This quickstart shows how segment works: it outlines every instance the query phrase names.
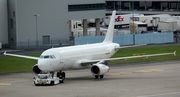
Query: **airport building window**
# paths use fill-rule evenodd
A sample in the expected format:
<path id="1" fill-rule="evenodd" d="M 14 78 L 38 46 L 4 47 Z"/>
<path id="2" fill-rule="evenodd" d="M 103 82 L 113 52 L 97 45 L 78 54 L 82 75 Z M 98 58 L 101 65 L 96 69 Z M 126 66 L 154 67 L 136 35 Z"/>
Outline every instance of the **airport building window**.
<path id="1" fill-rule="evenodd" d="M 13 28 L 13 19 L 10 19 L 10 27 Z"/>
<path id="2" fill-rule="evenodd" d="M 13 17 L 15 17 L 15 11 L 13 11 Z"/>
<path id="3" fill-rule="evenodd" d="M 106 10 L 111 10 L 126 11 L 133 11 L 131 10 L 140 11 L 179 11 L 180 9 L 180 1 L 157 1 L 159 0 L 155 1 L 131 1 L 123 0 L 121 1 L 106 1 Z"/>
<path id="4" fill-rule="evenodd" d="M 45 45 L 50 44 L 50 36 L 48 34 L 47 36 L 44 36 L 42 37 L 43 41 L 44 46 Z"/>
<path id="5" fill-rule="evenodd" d="M 100 3 L 96 4 L 80 4 L 72 5 L 68 5 L 68 11 L 80 11 L 93 10 L 104 10 L 105 8 L 105 3 Z"/>

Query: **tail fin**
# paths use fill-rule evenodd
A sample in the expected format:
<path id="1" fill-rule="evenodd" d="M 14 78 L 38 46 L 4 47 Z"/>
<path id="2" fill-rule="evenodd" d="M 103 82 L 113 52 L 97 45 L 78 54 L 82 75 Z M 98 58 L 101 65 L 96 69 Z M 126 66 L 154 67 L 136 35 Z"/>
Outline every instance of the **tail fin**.
<path id="1" fill-rule="evenodd" d="M 113 11 L 112 14 L 110 21 L 110 23 L 106 34 L 105 38 L 103 42 L 112 42 L 113 40 L 114 29 L 114 25 L 115 19 L 116 11 Z"/>

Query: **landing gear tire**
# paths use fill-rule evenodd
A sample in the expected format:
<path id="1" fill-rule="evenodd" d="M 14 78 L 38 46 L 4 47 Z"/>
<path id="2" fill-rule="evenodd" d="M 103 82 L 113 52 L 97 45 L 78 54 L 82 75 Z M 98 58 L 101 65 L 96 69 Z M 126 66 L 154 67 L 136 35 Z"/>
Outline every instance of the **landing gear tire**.
<path id="1" fill-rule="evenodd" d="M 60 81 L 60 83 L 64 83 L 65 77 L 65 75 L 66 77 L 65 72 L 59 72 L 57 73 L 57 77 L 59 77 Z"/>
<path id="2" fill-rule="evenodd" d="M 52 82 L 49 84 L 54 85 L 54 81 L 50 81 Z"/>
<path id="3" fill-rule="evenodd" d="M 65 77 L 65 72 L 62 72 L 60 75 L 60 80 L 61 78 L 60 83 L 64 83 Z"/>
<path id="4" fill-rule="evenodd" d="M 95 75 L 95 79 L 98 79 L 100 77 L 97 75 Z"/>
<path id="5" fill-rule="evenodd" d="M 95 79 L 99 79 L 97 78 L 103 79 L 104 77 L 104 75 L 95 75 Z"/>
<path id="6" fill-rule="evenodd" d="M 104 75 L 100 75 L 100 78 L 103 79 Z"/>

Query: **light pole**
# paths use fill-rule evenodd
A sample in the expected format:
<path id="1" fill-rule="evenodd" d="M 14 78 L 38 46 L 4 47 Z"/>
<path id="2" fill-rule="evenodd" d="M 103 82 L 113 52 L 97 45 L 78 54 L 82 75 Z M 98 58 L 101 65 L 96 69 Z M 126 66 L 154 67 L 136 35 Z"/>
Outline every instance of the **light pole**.
<path id="1" fill-rule="evenodd" d="M 38 47 L 38 18 L 37 17 L 41 15 L 38 14 L 33 15 L 36 17 L 36 44 Z"/>
<path id="2" fill-rule="evenodd" d="M 133 17 L 133 43 L 135 46 L 135 31 L 134 18 L 134 0 L 132 2 L 132 7 L 133 15 L 132 13 Z"/>

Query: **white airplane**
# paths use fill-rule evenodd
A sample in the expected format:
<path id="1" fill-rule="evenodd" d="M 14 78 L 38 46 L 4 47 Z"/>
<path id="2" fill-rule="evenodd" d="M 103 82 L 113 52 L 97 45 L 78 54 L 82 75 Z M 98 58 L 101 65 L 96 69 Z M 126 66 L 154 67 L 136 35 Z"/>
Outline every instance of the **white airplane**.
<path id="1" fill-rule="evenodd" d="M 90 44 L 74 46 L 64 47 L 53 48 L 46 50 L 42 53 L 40 57 L 35 57 L 22 55 L 12 54 L 4 52 L 4 55 L 6 55 L 18 57 L 27 58 L 31 59 L 38 60 L 37 64 L 33 66 L 32 71 L 36 74 L 42 73 L 43 72 L 47 72 L 52 74 L 53 77 L 54 75 L 54 73 L 57 72 L 56 76 L 63 80 L 60 82 L 63 83 L 65 78 L 65 72 L 62 71 L 66 70 L 73 69 L 78 69 L 91 68 L 92 75 L 94 75 L 96 79 L 99 78 L 103 78 L 106 72 L 107 73 L 109 71 L 109 67 L 107 65 L 108 62 L 114 60 L 121 60 L 133 58 L 140 58 L 144 57 L 157 56 L 173 54 L 175 55 L 176 52 L 170 53 L 154 54 L 138 56 L 121 57 L 117 58 L 109 58 L 118 51 L 118 49 L 122 48 L 138 46 L 140 45 L 128 46 L 120 47 L 120 45 L 116 43 L 113 43 L 113 38 L 114 22 L 116 11 L 113 11 L 112 15 L 108 29 L 107 33 L 103 42 L 101 43 Z"/>

